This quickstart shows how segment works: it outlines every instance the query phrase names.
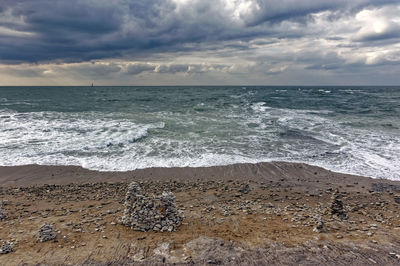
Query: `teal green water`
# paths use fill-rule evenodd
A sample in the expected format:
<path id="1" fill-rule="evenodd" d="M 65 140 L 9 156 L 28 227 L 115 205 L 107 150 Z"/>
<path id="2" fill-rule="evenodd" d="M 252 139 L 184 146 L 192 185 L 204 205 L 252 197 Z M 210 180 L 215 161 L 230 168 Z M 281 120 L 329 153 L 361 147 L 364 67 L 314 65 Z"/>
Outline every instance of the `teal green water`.
<path id="1" fill-rule="evenodd" d="M 53 165 L 80 165 L 86 168 L 102 170 L 125 170 L 161 166 L 204 166 L 277 160 L 309 163 L 337 171 L 383 178 L 400 179 L 400 87 L 226 87 L 0 87 L 0 165 L 46 164 Z"/>

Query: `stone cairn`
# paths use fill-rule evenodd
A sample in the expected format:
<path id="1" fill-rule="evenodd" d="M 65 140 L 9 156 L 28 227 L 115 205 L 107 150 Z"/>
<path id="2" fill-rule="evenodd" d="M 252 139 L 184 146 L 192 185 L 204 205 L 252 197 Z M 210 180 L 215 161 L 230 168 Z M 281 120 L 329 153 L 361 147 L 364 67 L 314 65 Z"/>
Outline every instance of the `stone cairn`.
<path id="1" fill-rule="evenodd" d="M 325 230 L 325 224 L 323 220 L 322 221 L 322 217 L 320 217 L 316 226 L 313 230 L 313 232 L 320 233 L 324 232 Z"/>
<path id="2" fill-rule="evenodd" d="M 129 184 L 125 199 L 124 205 L 125 207 L 123 215 L 121 219 L 122 224 L 130 227 L 134 230 L 141 231 L 149 231 L 149 230 L 165 232 L 166 231 L 170 232 L 176 230 L 182 222 L 182 218 L 179 214 L 175 202 L 175 197 L 173 193 L 164 191 L 160 196 L 150 196 L 150 197 L 143 195 L 140 185 L 136 181 Z"/>
<path id="3" fill-rule="evenodd" d="M 331 200 L 332 200 L 330 209 L 332 215 L 336 215 L 338 217 L 342 219 L 346 219 L 347 218 L 347 214 L 345 212 L 343 207 L 343 203 L 341 199 L 341 196 L 338 190 L 335 190 L 331 198 Z"/>
<path id="4" fill-rule="evenodd" d="M 43 242 L 55 239 L 56 237 L 56 235 L 53 230 L 53 226 L 50 224 L 46 223 L 40 228 L 39 233 L 38 240 L 39 242 Z"/>
<path id="5" fill-rule="evenodd" d="M 3 212 L 2 207 L 2 203 L 0 203 L 0 220 L 2 220 L 6 218 L 7 217 Z"/>
<path id="6" fill-rule="evenodd" d="M 6 254 L 10 253 L 14 251 L 13 246 L 15 246 L 11 243 L 7 241 L 4 241 L 2 244 L 1 248 L 0 249 L 0 254 Z"/>

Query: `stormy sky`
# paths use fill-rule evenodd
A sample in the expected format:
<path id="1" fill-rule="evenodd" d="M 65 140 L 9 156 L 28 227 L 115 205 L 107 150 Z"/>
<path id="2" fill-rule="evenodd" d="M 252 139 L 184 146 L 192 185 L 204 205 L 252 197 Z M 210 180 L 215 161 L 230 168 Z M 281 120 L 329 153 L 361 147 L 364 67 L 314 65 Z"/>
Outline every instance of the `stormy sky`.
<path id="1" fill-rule="evenodd" d="M 94 81 L 96 85 L 298 85 L 400 85 L 400 2 L 392 0 L 279 0 L 79 0 L 0 0 L 0 85 L 87 85 Z"/>

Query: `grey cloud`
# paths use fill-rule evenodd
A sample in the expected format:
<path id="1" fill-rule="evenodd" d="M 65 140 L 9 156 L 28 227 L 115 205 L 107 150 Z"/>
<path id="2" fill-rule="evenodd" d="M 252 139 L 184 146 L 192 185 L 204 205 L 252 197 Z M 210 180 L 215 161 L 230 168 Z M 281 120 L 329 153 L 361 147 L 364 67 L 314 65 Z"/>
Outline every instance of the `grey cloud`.
<path id="1" fill-rule="evenodd" d="M 189 65 L 181 64 L 172 64 L 170 65 L 160 65 L 156 67 L 155 72 L 160 73 L 174 73 L 183 72 L 187 72 L 189 68 Z"/>
<path id="2" fill-rule="evenodd" d="M 400 26 L 398 25 L 393 25 L 393 26 L 386 30 L 382 32 L 371 32 L 363 34 L 361 34 L 355 37 L 354 40 L 358 42 L 365 42 L 378 41 L 394 39 L 400 38 Z"/>
<path id="3" fill-rule="evenodd" d="M 185 44 L 198 42 L 207 44 L 218 41 L 239 40 L 251 40 L 255 38 L 273 36 L 283 38 L 301 38 L 307 31 L 303 29 L 294 29 L 290 26 L 282 27 L 280 22 L 295 20 L 295 23 L 308 23 L 310 13 L 326 10 L 335 10 L 340 8 L 345 10 L 359 6 L 371 5 L 374 1 L 358 0 L 350 2 L 342 0 L 331 2 L 310 0 L 306 1 L 282 0 L 278 5 L 275 1 L 259 0 L 248 1 L 249 8 L 241 10 L 239 5 L 235 10 L 227 10 L 224 1 L 194 0 L 187 4 L 178 5 L 172 0 L 124 1 L 125 0 L 107 1 L 103 0 L 99 1 L 23 0 L 18 1 L 4 0 L 0 5 L 1 15 L 10 12 L 15 19 L 23 18 L 24 23 L 16 23 L 11 20 L 0 22 L 0 25 L 17 31 L 33 33 L 31 36 L 3 37 L 0 41 L 0 61 L 4 63 L 14 62 L 49 62 L 53 61 L 74 62 L 130 56 L 134 58 L 145 52 L 171 52 L 189 49 Z M 394 1 L 379 1 L 384 4 Z M 236 13 L 236 18 L 231 16 Z M 304 18 L 300 22 L 299 17 Z"/>
<path id="4" fill-rule="evenodd" d="M 127 69 L 126 73 L 128 74 L 137 75 L 144 72 L 149 71 L 154 71 L 156 66 L 152 64 L 144 63 L 136 63 L 134 64 L 130 64 L 127 68 Z"/>
<path id="5" fill-rule="evenodd" d="M 306 69 L 315 70 L 333 70 L 342 68 L 343 66 L 342 64 L 338 64 L 332 63 L 334 64 L 327 63 L 329 64 L 314 64 L 306 67 Z"/>
<path id="6" fill-rule="evenodd" d="M 113 73 L 120 72 L 121 68 L 120 66 L 113 64 L 94 64 L 89 67 L 85 67 L 81 68 L 82 67 L 77 67 L 74 69 L 80 71 L 81 69 L 88 72 L 90 74 L 94 76 L 105 76 L 111 73 Z"/>
<path id="7" fill-rule="evenodd" d="M 265 22 L 279 22 L 284 20 L 293 19 L 298 19 L 299 17 L 303 17 L 311 13 L 334 8 L 338 8 L 339 6 L 343 5 L 343 1 L 319 1 L 307 0 L 303 1 L 289 0 L 281 0 L 277 5 L 275 1 L 269 0 L 265 1 L 261 0 L 256 0 L 257 3 L 260 9 L 256 11 L 254 16 L 248 22 L 249 25 L 256 25 Z"/>
<path id="8" fill-rule="evenodd" d="M 20 68 L 18 67 L 8 67 L 5 69 L 0 70 L 2 71 L 2 72 L 12 76 L 21 77 L 38 77 L 43 76 L 44 72 L 44 70 L 39 68 L 35 68 L 34 66 L 29 66 L 27 67 Z"/>
<path id="9" fill-rule="evenodd" d="M 169 74 L 181 73 L 192 74 L 198 74 L 210 72 L 223 72 L 227 70 L 231 67 L 233 67 L 231 65 L 213 64 L 160 64 L 162 65 L 157 65 L 155 69 L 154 68 L 154 72 L 158 73 Z"/>
<path id="10" fill-rule="evenodd" d="M 398 43 L 400 36 L 399 26 L 395 23 L 378 33 L 369 31 L 359 31 L 365 25 L 353 25 L 356 14 L 366 8 L 383 10 L 382 14 L 391 24 L 398 15 L 388 5 L 399 6 L 398 1 L 390 0 L 339 0 L 335 1 L 315 0 L 282 0 L 278 2 L 270 0 L 227 1 L 219 0 L 195 0 L 187 1 L 161 0 L 133 1 L 119 0 L 112 1 L 102 0 L 72 1 L 52 0 L 0 0 L 0 63 L 6 64 L 45 63 L 60 64 L 53 68 L 58 71 L 70 71 L 94 77 L 109 76 L 134 76 L 142 73 L 163 74 L 173 74 L 182 73 L 196 77 L 209 73 L 237 74 L 256 73 L 262 75 L 273 75 L 286 72 L 292 68 L 333 72 L 352 67 L 356 68 L 355 64 L 366 64 L 361 54 L 359 59 L 345 60 L 345 56 L 353 57 L 356 50 L 385 47 Z M 394 57 L 371 60 L 377 64 L 396 64 L 398 58 Z M 105 62 L 140 62 L 138 63 L 114 64 Z M 89 64 L 84 62 L 103 61 L 102 64 Z M 34 72 L 27 71 L 25 76 L 35 76 Z M 316 15 L 324 13 L 322 20 Z M 322 45 L 318 40 L 325 41 Z M 36 74 L 43 75 L 39 70 Z M 180 56 L 186 59 L 176 59 Z"/>
<path id="11" fill-rule="evenodd" d="M 52 75 L 65 73 L 69 75 L 76 75 L 89 77 L 93 79 L 100 78 L 109 77 L 115 74 L 117 74 L 121 71 L 121 67 L 115 64 L 93 63 L 84 63 L 82 64 L 71 64 L 57 65 L 50 68 L 52 71 Z"/>

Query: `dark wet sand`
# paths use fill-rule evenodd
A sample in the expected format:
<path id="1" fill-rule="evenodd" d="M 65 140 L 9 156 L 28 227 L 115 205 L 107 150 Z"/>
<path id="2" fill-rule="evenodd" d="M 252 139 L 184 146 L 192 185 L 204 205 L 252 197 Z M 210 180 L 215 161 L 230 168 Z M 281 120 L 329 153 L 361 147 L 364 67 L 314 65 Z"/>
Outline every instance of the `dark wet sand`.
<path id="1" fill-rule="evenodd" d="M 167 181 L 172 180 L 186 182 L 186 181 L 207 180 L 220 181 L 235 180 L 244 181 L 277 182 L 284 186 L 296 187 L 299 190 L 309 190 L 334 186 L 341 188 L 346 191 L 353 191 L 362 188 L 369 188 L 374 184 L 389 188 L 391 186 L 400 188 L 400 182 L 397 182 L 384 179 L 377 179 L 334 172 L 318 167 L 300 163 L 274 162 L 264 162 L 266 163 L 248 164 L 237 164 L 225 166 L 201 167 L 165 168 L 152 168 L 123 172 L 102 172 L 89 170 L 76 166 L 47 166 L 37 165 L 15 166 L 0 166 L 0 186 L 27 186 L 49 184 L 89 183 L 94 182 L 116 182 L 143 181 Z"/>

